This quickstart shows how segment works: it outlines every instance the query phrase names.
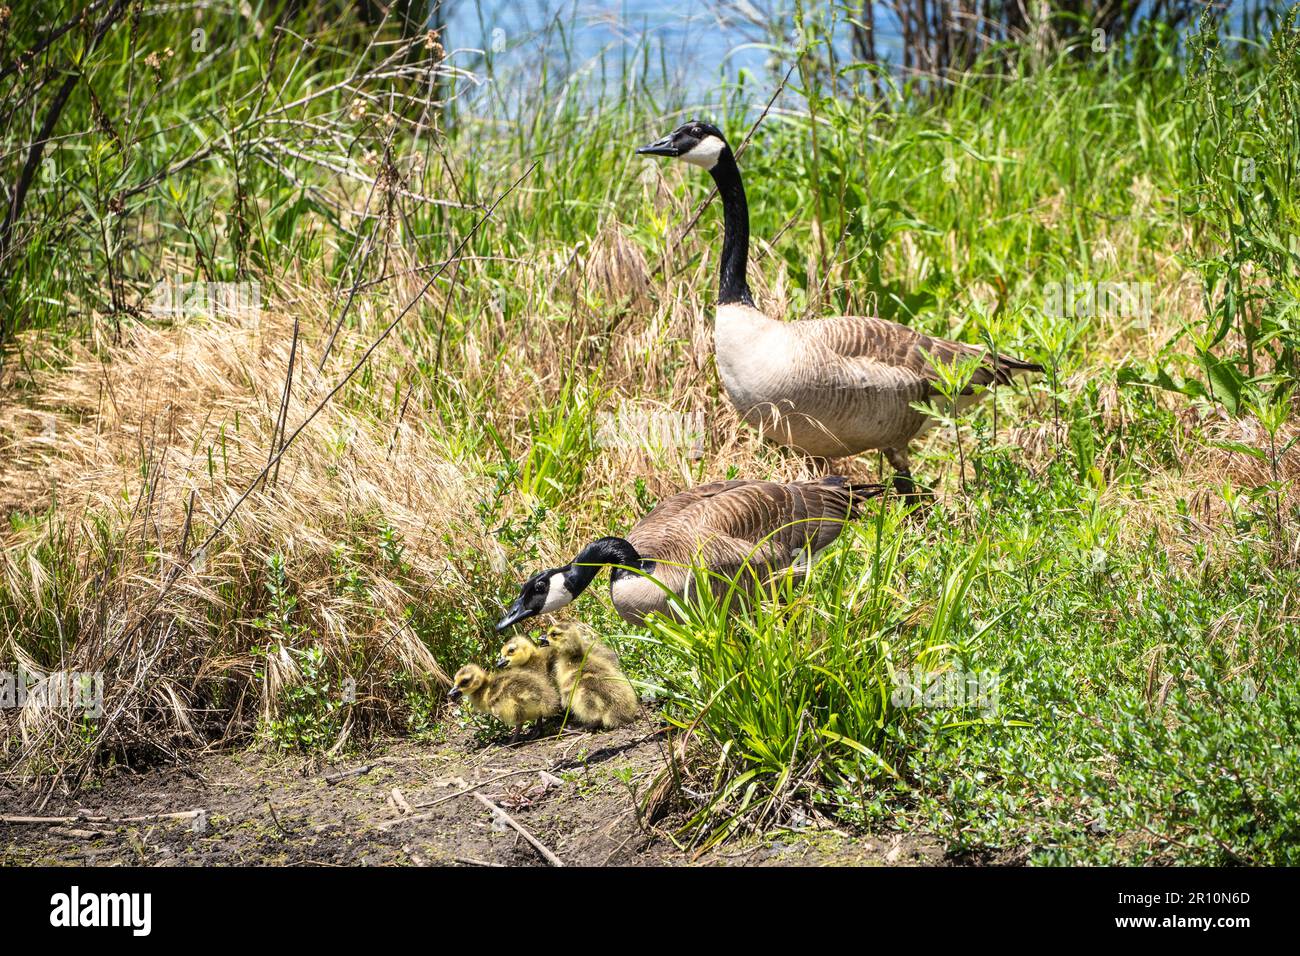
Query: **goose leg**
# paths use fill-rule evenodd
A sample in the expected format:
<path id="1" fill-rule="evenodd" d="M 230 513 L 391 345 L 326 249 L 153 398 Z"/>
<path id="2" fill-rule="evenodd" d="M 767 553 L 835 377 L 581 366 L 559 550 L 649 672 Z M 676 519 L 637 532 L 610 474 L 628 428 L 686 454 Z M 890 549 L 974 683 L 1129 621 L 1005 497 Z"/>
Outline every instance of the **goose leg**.
<path id="1" fill-rule="evenodd" d="M 805 456 L 807 460 L 809 469 L 816 475 L 827 475 L 831 474 L 831 459 L 827 457 L 813 456 Z"/>
<path id="2" fill-rule="evenodd" d="M 905 448 L 885 448 L 884 452 L 887 459 L 895 471 L 893 478 L 893 484 L 896 491 L 905 498 L 905 503 L 910 505 L 918 503 L 921 498 L 911 474 L 911 462 Z"/>

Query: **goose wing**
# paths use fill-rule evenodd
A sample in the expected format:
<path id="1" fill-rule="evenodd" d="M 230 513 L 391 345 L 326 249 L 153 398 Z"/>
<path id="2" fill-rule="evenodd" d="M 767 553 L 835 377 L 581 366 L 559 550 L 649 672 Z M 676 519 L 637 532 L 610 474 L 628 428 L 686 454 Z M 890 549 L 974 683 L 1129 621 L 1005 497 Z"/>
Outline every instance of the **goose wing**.
<path id="1" fill-rule="evenodd" d="M 645 526 L 663 526 L 674 516 L 694 509 L 702 502 L 733 489 L 754 483 L 746 480 L 727 480 L 702 484 L 673 495 L 660 502 L 637 524 L 636 529 Z"/>
<path id="2" fill-rule="evenodd" d="M 699 558 L 708 568 L 724 573 L 736 570 L 747 561 L 757 569 L 778 570 L 791 564 L 802 550 L 818 551 L 830 544 L 841 532 L 845 521 L 857 515 L 863 502 L 884 490 L 878 485 L 857 485 L 837 475 L 812 481 L 787 483 L 739 480 L 702 485 L 666 501 L 650 513 L 629 532 L 628 539 L 644 556 L 685 565 Z"/>
<path id="3" fill-rule="evenodd" d="M 980 347 L 927 335 L 900 324 L 875 317 L 842 316 L 792 323 L 808 343 L 827 349 L 866 372 L 872 367 L 883 366 L 908 373 L 927 385 L 932 394 L 938 377 L 931 360 L 948 366 L 973 355 L 982 359 L 971 380 L 971 385 L 988 386 L 994 383 L 1006 384 L 1017 371 L 1042 371 L 1042 366 L 1009 356 L 991 353 Z"/>

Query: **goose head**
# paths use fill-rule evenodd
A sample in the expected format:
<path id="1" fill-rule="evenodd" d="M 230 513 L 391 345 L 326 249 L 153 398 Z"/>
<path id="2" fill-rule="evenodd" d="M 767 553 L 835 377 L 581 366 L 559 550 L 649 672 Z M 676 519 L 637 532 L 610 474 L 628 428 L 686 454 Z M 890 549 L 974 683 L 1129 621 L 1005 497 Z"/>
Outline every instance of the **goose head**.
<path id="1" fill-rule="evenodd" d="M 496 626 L 500 632 L 518 622 L 540 614 L 549 614 L 569 604 L 589 586 L 600 568 L 612 565 L 620 567 L 646 567 L 645 562 L 631 544 L 622 538 L 606 537 L 590 543 L 567 565 L 538 572 L 522 584 L 519 595 Z"/>
<path id="2" fill-rule="evenodd" d="M 453 701 L 460 700 L 463 695 L 476 693 L 483 687 L 487 680 L 487 674 L 482 668 L 474 664 L 467 664 L 458 670 L 453 679 L 453 685 L 448 694 L 448 698 Z"/>
<path id="3" fill-rule="evenodd" d="M 521 621 L 540 614 L 548 614 L 565 606 L 573 601 L 589 581 L 579 584 L 574 573 L 576 569 L 572 564 L 562 568 L 548 569 L 535 574 L 521 585 L 519 595 L 508 609 L 505 615 L 496 625 L 496 630 L 500 632 Z"/>
<path id="4" fill-rule="evenodd" d="M 724 154 L 731 150 L 720 128 L 704 122 L 692 121 L 678 127 L 666 136 L 650 144 L 637 149 L 638 154 L 678 158 L 707 170 L 712 170 Z"/>

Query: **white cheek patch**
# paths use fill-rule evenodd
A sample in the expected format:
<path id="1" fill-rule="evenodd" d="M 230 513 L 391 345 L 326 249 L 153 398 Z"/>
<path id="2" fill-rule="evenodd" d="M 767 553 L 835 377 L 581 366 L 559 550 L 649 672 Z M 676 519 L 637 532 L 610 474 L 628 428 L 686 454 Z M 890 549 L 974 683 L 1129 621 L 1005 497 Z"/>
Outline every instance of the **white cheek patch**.
<path id="1" fill-rule="evenodd" d="M 722 151 L 726 146 L 725 142 L 716 136 L 710 135 L 704 138 L 692 149 L 681 156 L 684 161 L 701 167 L 707 170 L 713 168 L 716 164 Z"/>
<path id="2" fill-rule="evenodd" d="M 557 572 L 550 577 L 547 596 L 540 613 L 550 613 L 571 603 L 574 598 L 565 585 L 563 574 Z"/>

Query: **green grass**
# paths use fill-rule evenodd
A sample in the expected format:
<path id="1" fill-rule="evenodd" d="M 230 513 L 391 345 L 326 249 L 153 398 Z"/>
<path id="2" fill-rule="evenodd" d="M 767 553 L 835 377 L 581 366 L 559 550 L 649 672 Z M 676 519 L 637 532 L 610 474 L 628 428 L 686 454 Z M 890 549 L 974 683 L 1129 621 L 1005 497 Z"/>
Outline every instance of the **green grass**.
<path id="1" fill-rule="evenodd" d="M 1272 565 L 1261 541 L 1244 538 L 1196 575 L 1177 565 L 1153 535 L 1143 548 L 1116 541 L 1100 490 L 1081 487 L 1070 463 L 1060 460 L 1039 477 L 1029 474 L 1001 451 L 982 452 L 985 481 L 959 512 L 940 505 L 921 518 L 884 511 L 857 528 L 817 567 L 806 589 L 729 618 L 709 603 L 681 624 L 652 620 L 646 640 L 656 651 L 641 673 L 665 700 L 670 721 L 712 744 L 716 789 L 688 820 L 692 842 L 703 847 L 739 828 L 773 822 L 771 809 L 799 794 L 820 811 L 869 826 L 916 828 L 944 835 L 958 858 L 1037 863 L 1125 862 L 1294 864 L 1297 817 L 1296 706 L 1300 629 L 1288 613 L 1298 574 Z M 919 667 L 924 674 L 956 673 L 992 694 L 939 695 L 932 702 L 897 692 Z"/>
<path id="2" fill-rule="evenodd" d="M 191 542 L 205 534 L 267 459 L 293 319 L 303 327 L 288 430 L 412 297 L 501 192 L 538 163 L 284 462 L 277 485 L 258 494 L 151 625 L 171 652 L 150 665 L 167 698 L 128 696 L 137 645 L 108 660 L 107 696 L 140 720 L 29 754 L 1 711 L 5 757 L 30 769 L 138 756 L 136 738 L 196 744 L 236 728 L 231 739 L 327 750 L 345 734 L 441 732 L 441 672 L 495 655 L 500 602 L 527 572 L 568 560 L 586 540 L 625 530 L 657 500 L 688 484 L 729 476 L 798 478 L 803 467 L 738 427 L 719 394 L 705 332 L 722 224 L 716 208 L 679 235 L 710 183 L 690 170 L 642 163 L 631 150 L 675 125 L 686 106 L 641 83 L 636 65 L 591 71 L 577 91 L 550 73 L 492 110 L 458 104 L 423 115 L 412 77 L 367 74 L 381 58 L 339 24 L 293 23 L 324 42 L 302 50 L 264 5 L 213 20 L 202 57 L 160 16 L 111 32 L 86 61 L 4 275 L 0 423 L 0 478 L 8 517 L 0 534 L 0 642 L 45 668 L 100 659 L 175 560 L 192 499 Z M 1264 47 L 1153 34 L 1100 56 L 1065 50 L 1034 64 L 987 63 L 943 92 L 891 85 L 877 98 L 866 70 L 817 66 L 814 48 L 742 157 L 756 242 L 751 270 L 762 301 L 791 315 L 865 311 L 1044 362 L 1049 373 L 992 400 L 934 430 L 915 466 L 941 493 L 926 510 L 876 504 L 815 567 L 807 585 L 730 613 L 709 601 L 630 634 L 595 587 L 576 610 L 610 638 L 689 750 L 674 826 L 694 846 L 820 814 L 849 827 L 924 829 L 971 861 L 1296 864 L 1300 813 L 1295 726 L 1300 683 L 1294 466 L 1300 62 L 1289 25 Z M 222 339 L 244 364 L 221 387 L 155 415 L 160 389 L 142 372 L 112 394 L 143 422 L 189 422 L 178 438 L 104 412 L 99 378 L 133 357 L 132 330 L 159 331 L 162 352 L 210 318 L 160 318 L 138 308 L 161 278 L 261 283 L 265 348 L 283 352 L 264 370 L 231 330 Z M 705 416 L 705 451 L 602 447 L 596 417 L 626 406 Z M 1052 296 L 1067 283 L 1147 285 L 1151 314 L 1085 314 Z M 785 69 L 718 85 L 714 119 L 738 141 Z M 925 673 L 980 676 L 992 697 L 929 700 L 902 685 Z M 356 161 L 355 174 L 377 176 L 387 153 L 411 197 L 379 188 L 367 217 L 368 183 L 321 165 Z M 5 117 L 5 180 L 22 158 L 30 109 Z M 19 48 L 54 14 L 39 4 L 10 28 Z M 173 704 L 215 716 L 186 728 L 164 717 Z M 312 370 L 359 282 L 320 381 Z M 195 162 L 154 185 L 151 176 L 197 154 Z M 342 80 L 370 95 L 364 114 Z M 36 88 L 8 77 L 5 96 Z"/>

